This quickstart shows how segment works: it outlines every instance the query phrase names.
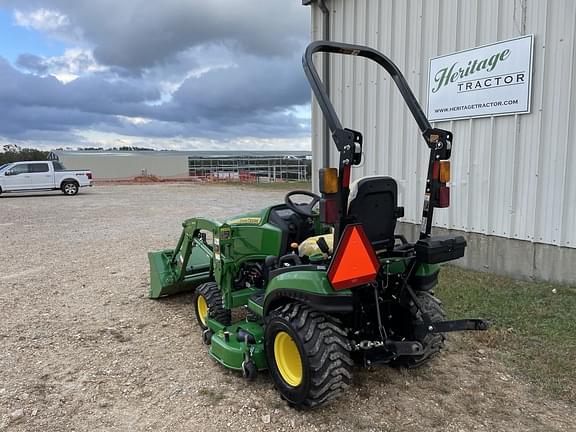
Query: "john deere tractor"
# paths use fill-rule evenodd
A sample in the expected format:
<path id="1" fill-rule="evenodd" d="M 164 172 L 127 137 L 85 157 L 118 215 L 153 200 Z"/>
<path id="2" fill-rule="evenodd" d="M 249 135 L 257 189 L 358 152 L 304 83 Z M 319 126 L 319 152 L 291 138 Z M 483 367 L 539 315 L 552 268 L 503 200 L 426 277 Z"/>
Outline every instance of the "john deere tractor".
<path id="1" fill-rule="evenodd" d="M 321 41 L 310 44 L 303 57 L 304 70 L 330 129 L 339 155 L 339 168 L 324 168 L 319 171 L 319 195 L 304 190 L 287 193 L 284 202 L 222 222 L 193 217 L 183 222 L 183 230 L 175 249 L 148 253 L 151 269 L 150 297 L 154 299 L 186 291 L 194 291 L 193 302 L 203 341 L 214 359 L 226 367 L 241 371 L 246 379 L 254 379 L 258 372 L 267 368 L 281 396 L 294 406 L 306 408 L 323 404 L 339 395 L 351 384 L 354 365 L 386 364 L 399 367 L 419 367 L 437 355 L 444 346 L 445 332 L 487 329 L 487 321 L 475 319 L 447 321 L 440 301 L 434 295 L 441 263 L 463 257 L 466 243 L 461 236 L 431 237 L 432 216 L 435 208 L 448 207 L 452 135 L 449 131 L 432 128 L 399 69 L 384 55 L 369 47 Z M 391 75 L 422 133 L 430 152 L 419 239 L 413 243 L 395 232 L 397 219 L 403 216 L 403 207 L 398 206 L 396 180 L 386 176 L 365 177 L 351 183 L 351 168 L 361 162 L 363 142 L 360 132 L 342 127 L 312 60 L 313 54 L 319 52 L 365 57 L 379 64 Z M 242 318 L 232 319 L 232 310 L 245 308 Z"/>

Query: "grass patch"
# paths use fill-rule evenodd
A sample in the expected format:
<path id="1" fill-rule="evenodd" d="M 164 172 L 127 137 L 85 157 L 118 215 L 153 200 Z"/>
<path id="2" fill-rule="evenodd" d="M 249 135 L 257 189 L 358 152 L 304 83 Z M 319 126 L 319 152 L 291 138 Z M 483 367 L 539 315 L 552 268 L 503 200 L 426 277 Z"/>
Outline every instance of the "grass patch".
<path id="1" fill-rule="evenodd" d="M 496 349 L 500 352 L 505 363 L 550 395 L 572 403 L 576 403 L 576 287 L 514 280 L 496 275 L 465 270 L 450 266 L 444 266 L 441 273 L 439 286 L 436 292 L 443 302 L 450 318 L 455 319 L 468 317 L 489 319 L 493 324 L 488 332 L 469 333 L 467 339 L 472 342 Z"/>
<path id="2" fill-rule="evenodd" d="M 212 390 L 214 389 L 203 387 L 198 390 L 198 394 L 206 398 L 210 405 L 218 405 L 222 400 L 226 398 L 226 397 L 223 392 Z"/>

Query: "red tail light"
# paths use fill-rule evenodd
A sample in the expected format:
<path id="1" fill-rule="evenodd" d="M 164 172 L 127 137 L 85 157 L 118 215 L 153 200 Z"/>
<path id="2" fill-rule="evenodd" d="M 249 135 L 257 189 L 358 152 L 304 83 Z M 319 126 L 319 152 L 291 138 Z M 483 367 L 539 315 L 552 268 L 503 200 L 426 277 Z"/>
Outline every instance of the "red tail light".
<path id="1" fill-rule="evenodd" d="M 341 290 L 350 288 L 372 282 L 375 278 L 378 272 L 380 264 L 374 251 L 363 229 L 361 224 L 353 224 L 346 227 L 339 242 L 336 252 L 328 270 L 328 278 L 330 282 L 335 290 Z"/>
<path id="2" fill-rule="evenodd" d="M 450 191 L 449 187 L 445 186 L 441 186 L 439 189 L 438 196 L 438 203 L 437 207 L 440 208 L 445 208 L 449 207 L 450 203 Z"/>
<path id="3" fill-rule="evenodd" d="M 91 180 L 92 178 L 92 174 L 91 172 L 87 172 L 87 174 L 86 174 L 88 179 Z"/>
<path id="4" fill-rule="evenodd" d="M 439 179 L 439 175 L 440 169 L 439 161 L 434 161 L 433 163 L 432 174 L 432 178 L 433 180 L 437 180 Z"/>
<path id="5" fill-rule="evenodd" d="M 338 201 L 336 196 L 332 196 L 328 198 L 322 198 L 320 202 L 320 218 L 321 222 L 328 224 L 334 224 L 338 222 Z"/>

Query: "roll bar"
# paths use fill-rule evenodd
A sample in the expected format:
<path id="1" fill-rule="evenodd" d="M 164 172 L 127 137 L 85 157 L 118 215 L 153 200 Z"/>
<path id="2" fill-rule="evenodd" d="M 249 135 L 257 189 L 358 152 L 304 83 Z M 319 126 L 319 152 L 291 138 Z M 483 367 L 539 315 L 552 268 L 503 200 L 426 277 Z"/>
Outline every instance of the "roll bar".
<path id="1" fill-rule="evenodd" d="M 307 48 L 303 57 L 303 64 L 304 70 L 313 91 L 323 112 L 330 129 L 333 133 L 338 129 L 343 129 L 340 121 L 328 96 L 326 89 L 319 76 L 312 59 L 313 54 L 319 52 L 333 53 L 363 57 L 370 59 L 382 66 L 390 75 L 400 91 L 420 129 L 423 132 L 431 128 L 430 124 L 408 84 L 399 69 L 391 60 L 381 53 L 369 47 L 328 41 L 318 41 L 310 43 Z"/>
<path id="2" fill-rule="evenodd" d="M 374 61 L 386 70 L 396 84 L 404 100 L 411 112 L 430 150 L 430 156 L 422 219 L 420 238 L 430 237 L 433 209 L 438 204 L 437 199 L 439 184 L 438 180 L 433 179 L 433 167 L 435 161 L 449 159 L 451 152 L 452 132 L 432 127 L 403 75 L 397 66 L 387 57 L 374 49 L 365 46 L 328 41 L 316 41 L 308 45 L 302 59 L 304 71 L 328 125 L 337 148 L 340 153 L 339 174 L 340 191 L 339 216 L 339 222 L 335 227 L 335 238 L 338 239 L 345 226 L 349 223 L 347 219 L 350 172 L 351 165 L 359 163 L 361 157 L 356 153 L 362 145 L 362 136 L 359 132 L 343 127 L 313 62 L 313 54 L 321 52 L 364 57 Z"/>

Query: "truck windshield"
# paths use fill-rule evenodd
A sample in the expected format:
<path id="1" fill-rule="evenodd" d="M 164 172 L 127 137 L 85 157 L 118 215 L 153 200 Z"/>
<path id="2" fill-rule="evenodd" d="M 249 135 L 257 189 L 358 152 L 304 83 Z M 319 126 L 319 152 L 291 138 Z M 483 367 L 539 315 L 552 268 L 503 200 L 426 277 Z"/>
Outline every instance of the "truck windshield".
<path id="1" fill-rule="evenodd" d="M 0 172 L 1 172 L 8 167 L 9 164 L 4 164 L 0 165 Z"/>

